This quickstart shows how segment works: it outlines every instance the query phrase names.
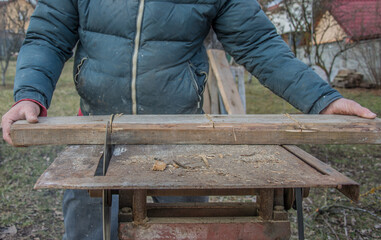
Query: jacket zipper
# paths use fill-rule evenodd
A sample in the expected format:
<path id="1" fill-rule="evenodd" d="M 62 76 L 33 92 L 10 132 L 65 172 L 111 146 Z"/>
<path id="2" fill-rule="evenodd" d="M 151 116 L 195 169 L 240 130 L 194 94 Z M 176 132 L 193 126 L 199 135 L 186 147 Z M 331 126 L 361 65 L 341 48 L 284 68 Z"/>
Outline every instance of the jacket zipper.
<path id="1" fill-rule="evenodd" d="M 139 49 L 141 33 L 142 21 L 143 17 L 144 7 L 145 0 L 140 0 L 137 18 L 136 27 L 136 33 L 134 45 L 134 49 L 132 61 L 132 74 L 131 89 L 132 109 L 132 114 L 135 115 L 137 114 L 137 108 L 136 89 L 137 69 L 137 62 Z"/>
<path id="2" fill-rule="evenodd" d="M 198 97 L 197 108 L 200 108 L 201 106 L 201 102 L 202 96 L 205 90 L 205 85 L 208 79 L 208 75 L 207 72 L 203 71 L 202 71 L 199 73 L 205 75 L 205 78 L 203 83 L 204 87 L 200 95 L 199 93 L 199 89 L 198 84 L 193 74 L 192 68 L 196 70 L 195 66 L 189 61 L 188 62 L 189 66 L 189 70 L 191 75 L 192 82 L 195 89 Z"/>
<path id="3" fill-rule="evenodd" d="M 77 69 L 76 73 L 74 77 L 74 81 L 76 86 L 78 85 L 78 77 L 82 68 L 82 67 L 84 63 L 88 58 L 87 57 L 83 57 L 77 67 Z"/>

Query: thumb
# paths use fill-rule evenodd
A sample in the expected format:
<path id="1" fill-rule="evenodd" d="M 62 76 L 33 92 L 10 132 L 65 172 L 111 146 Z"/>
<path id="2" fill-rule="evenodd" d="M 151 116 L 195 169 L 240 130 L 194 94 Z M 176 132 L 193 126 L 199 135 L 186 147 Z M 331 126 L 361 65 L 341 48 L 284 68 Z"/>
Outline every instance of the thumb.
<path id="1" fill-rule="evenodd" d="M 38 121 L 38 115 L 37 110 L 36 112 L 34 108 L 30 109 L 29 109 L 25 111 L 25 116 L 26 120 L 30 123 L 37 123 Z"/>

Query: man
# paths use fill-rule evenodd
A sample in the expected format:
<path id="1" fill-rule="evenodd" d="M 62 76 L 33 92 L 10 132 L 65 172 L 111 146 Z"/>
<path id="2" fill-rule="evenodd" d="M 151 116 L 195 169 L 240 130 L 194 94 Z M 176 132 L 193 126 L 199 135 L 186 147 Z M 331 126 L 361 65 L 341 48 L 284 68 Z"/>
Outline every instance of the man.
<path id="1" fill-rule="evenodd" d="M 337 91 L 333 89 L 304 64 L 297 60 L 283 41 L 276 33 L 274 27 L 261 10 L 259 4 L 253 0 L 72 0 L 40 0 L 32 17 L 26 38 L 18 59 L 14 93 L 16 103 L 2 118 L 3 137 L 8 143 L 13 144 L 9 134 L 11 123 L 24 118 L 32 123 L 37 122 L 37 116 L 45 115 L 50 103 L 55 86 L 64 64 L 72 56 L 72 50 L 76 44 L 74 67 L 74 83 L 81 98 L 80 109 L 83 115 L 122 113 L 127 114 L 193 114 L 202 113 L 202 94 L 208 74 L 208 63 L 203 43 L 204 39 L 212 26 L 227 52 L 239 63 L 243 65 L 267 87 L 305 113 L 343 114 L 356 115 L 367 118 L 375 118 L 375 114 L 351 100 L 344 99 Z M 64 239 L 101 239 L 100 205 L 98 200 L 89 198 L 85 191 L 66 191 L 64 198 L 65 232 Z M 162 201 L 204 201 L 205 199 L 165 199 Z"/>

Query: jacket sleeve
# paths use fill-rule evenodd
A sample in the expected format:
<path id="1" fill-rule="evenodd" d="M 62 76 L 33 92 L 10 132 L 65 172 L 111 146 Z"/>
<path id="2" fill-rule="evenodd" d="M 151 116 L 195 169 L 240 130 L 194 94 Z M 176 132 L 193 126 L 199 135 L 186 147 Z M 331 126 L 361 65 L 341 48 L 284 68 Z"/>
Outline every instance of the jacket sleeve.
<path id="1" fill-rule="evenodd" d="M 297 59 L 283 40 L 276 32 L 276 29 L 261 9 L 256 0 L 226 0 L 222 6 L 220 6 L 219 12 L 213 23 L 213 27 L 219 39 L 222 43 L 226 51 L 233 56 L 237 63 L 244 65 L 246 69 L 259 79 L 262 84 L 287 101 L 295 107 L 305 113 L 318 114 L 333 101 L 342 97 L 337 91 L 332 88 L 311 69 L 306 65 Z"/>
<path id="2" fill-rule="evenodd" d="M 62 0 L 58 1 L 50 0 L 39 0 L 35 10 L 31 18 L 29 27 L 22 47 L 20 50 L 17 62 L 14 89 L 14 99 L 17 102 L 23 99 L 31 99 L 37 101 L 47 108 L 49 107 L 56 84 L 62 70 L 64 64 L 72 55 L 72 50 L 78 39 L 77 31 L 78 25 L 78 14 L 73 0 Z"/>

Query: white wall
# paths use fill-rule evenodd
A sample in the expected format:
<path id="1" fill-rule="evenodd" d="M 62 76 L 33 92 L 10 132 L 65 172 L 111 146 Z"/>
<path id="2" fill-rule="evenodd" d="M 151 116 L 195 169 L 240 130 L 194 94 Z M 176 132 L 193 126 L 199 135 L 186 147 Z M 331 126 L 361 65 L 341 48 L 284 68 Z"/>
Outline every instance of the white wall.
<path id="1" fill-rule="evenodd" d="M 381 39 L 376 40 L 371 40 L 363 41 L 355 46 L 355 47 L 348 50 L 336 58 L 330 79 L 331 82 L 337 74 L 339 70 L 344 69 L 354 69 L 360 73 L 364 74 L 364 81 L 374 82 L 373 78 L 366 66 L 369 64 L 373 64 L 375 68 L 381 71 Z M 331 63 L 334 55 L 339 51 L 339 46 L 335 43 L 330 43 L 325 45 L 323 56 L 324 61 L 328 63 L 327 65 L 328 67 Z M 308 56 L 305 56 L 303 48 L 299 48 L 297 51 L 298 58 L 307 64 L 309 64 Z M 322 70 L 317 71 L 320 76 L 324 75 Z M 373 54 L 366 53 L 367 50 Z M 327 80 L 328 79 L 324 76 L 323 79 Z"/>

